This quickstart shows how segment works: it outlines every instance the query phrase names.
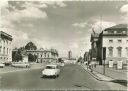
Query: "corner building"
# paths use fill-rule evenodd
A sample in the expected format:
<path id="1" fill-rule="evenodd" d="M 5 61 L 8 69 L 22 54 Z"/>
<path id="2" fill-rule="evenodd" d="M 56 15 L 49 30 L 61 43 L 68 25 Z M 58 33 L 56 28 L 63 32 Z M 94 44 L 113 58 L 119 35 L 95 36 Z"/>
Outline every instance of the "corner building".
<path id="1" fill-rule="evenodd" d="M 11 35 L 8 34 L 2 31 L 0 31 L 0 62 L 7 62 L 12 61 L 12 40 L 13 40 Z"/>
<path id="2" fill-rule="evenodd" d="M 107 65 L 109 60 L 113 60 L 115 65 L 116 64 L 118 63 L 116 62 L 122 60 L 124 65 L 125 64 L 127 63 L 128 55 L 128 28 L 127 24 L 118 24 L 120 25 L 116 25 L 112 27 L 105 29 L 100 35 L 99 40 L 102 45 L 101 47 L 102 47 L 101 49 L 100 47 L 99 50 L 102 49 L 100 53 L 102 54 L 100 56 L 102 61 L 103 58 L 102 58 L 103 46 L 105 49 L 106 47 L 106 54 L 105 52 L 106 56 L 106 60 L 105 62 Z"/>

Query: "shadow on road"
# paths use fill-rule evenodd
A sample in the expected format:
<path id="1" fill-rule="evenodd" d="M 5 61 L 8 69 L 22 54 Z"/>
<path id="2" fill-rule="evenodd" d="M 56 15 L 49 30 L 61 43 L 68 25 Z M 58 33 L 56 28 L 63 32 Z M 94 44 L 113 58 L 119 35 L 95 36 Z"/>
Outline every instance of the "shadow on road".
<path id="1" fill-rule="evenodd" d="M 118 79 L 110 81 L 116 83 L 123 85 L 123 86 L 127 86 L 127 80 L 121 80 Z"/>

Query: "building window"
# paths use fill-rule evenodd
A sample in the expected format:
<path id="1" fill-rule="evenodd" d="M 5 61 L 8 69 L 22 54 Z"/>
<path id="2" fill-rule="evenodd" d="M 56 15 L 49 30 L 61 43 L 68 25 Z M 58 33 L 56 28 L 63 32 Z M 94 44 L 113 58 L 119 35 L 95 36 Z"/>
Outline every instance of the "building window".
<path id="1" fill-rule="evenodd" d="M 7 55 L 8 53 L 8 47 L 7 49 Z"/>
<path id="2" fill-rule="evenodd" d="M 123 41 L 120 39 L 119 38 L 118 43 L 121 43 Z"/>
<path id="3" fill-rule="evenodd" d="M 46 57 L 46 53 L 44 53 L 45 58 Z"/>
<path id="4" fill-rule="evenodd" d="M 113 57 L 113 47 L 109 47 L 108 50 L 109 48 L 109 57 Z"/>
<path id="5" fill-rule="evenodd" d="M 122 55 L 122 47 L 117 47 L 118 55 L 116 56 L 121 57 Z"/>
<path id="6" fill-rule="evenodd" d="M 109 40 L 109 43 L 113 43 L 113 40 Z"/>
<path id="7" fill-rule="evenodd" d="M 5 54 L 5 46 L 3 49 L 3 54 Z"/>
<path id="8" fill-rule="evenodd" d="M 49 59 L 49 54 L 47 55 L 48 57 Z"/>
<path id="9" fill-rule="evenodd" d="M 128 47 L 126 47 L 126 54 L 128 58 Z"/>

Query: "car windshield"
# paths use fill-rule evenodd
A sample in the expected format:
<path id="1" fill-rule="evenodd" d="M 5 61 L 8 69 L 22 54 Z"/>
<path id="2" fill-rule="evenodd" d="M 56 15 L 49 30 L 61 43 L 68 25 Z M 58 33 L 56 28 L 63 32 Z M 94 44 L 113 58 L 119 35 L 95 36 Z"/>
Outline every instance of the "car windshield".
<path id="1" fill-rule="evenodd" d="M 56 69 L 56 67 L 54 66 L 46 66 L 46 69 Z"/>

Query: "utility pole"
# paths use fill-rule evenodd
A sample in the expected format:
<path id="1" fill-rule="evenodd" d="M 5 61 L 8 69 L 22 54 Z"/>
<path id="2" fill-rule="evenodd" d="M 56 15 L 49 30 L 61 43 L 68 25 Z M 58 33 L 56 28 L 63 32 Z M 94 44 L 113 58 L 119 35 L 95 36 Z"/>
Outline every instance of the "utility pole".
<path id="1" fill-rule="evenodd" d="M 103 73 L 105 76 L 105 65 L 106 53 L 106 48 L 104 46 L 102 49 L 102 54 L 103 66 Z M 102 15 L 100 15 L 101 27 L 101 32 L 103 31 L 102 28 L 103 30 L 102 25 Z M 102 44 L 102 46 L 103 46 L 103 45 Z"/>

